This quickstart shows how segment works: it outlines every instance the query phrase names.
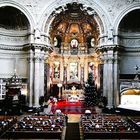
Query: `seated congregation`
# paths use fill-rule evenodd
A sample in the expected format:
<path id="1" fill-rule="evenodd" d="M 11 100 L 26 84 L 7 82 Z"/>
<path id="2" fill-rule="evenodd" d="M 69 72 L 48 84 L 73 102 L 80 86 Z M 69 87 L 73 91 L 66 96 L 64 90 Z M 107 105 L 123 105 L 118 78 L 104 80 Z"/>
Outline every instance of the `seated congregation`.
<path id="1" fill-rule="evenodd" d="M 0 119 L 0 138 L 7 138 L 7 139 L 11 138 L 16 139 L 23 138 L 27 139 L 32 138 L 32 139 L 36 138 L 41 139 L 62 139 L 62 132 L 64 135 L 64 130 L 65 132 L 67 128 L 66 121 L 66 114 L 58 113 L 47 115 L 49 114 L 40 115 L 42 114 L 39 115 L 37 113 L 30 115 L 26 115 L 23 117 L 19 119 L 17 117 L 11 116 L 1 116 Z M 83 130 L 79 133 L 82 133 L 84 139 L 104 139 L 102 138 L 111 139 L 124 139 L 129 138 L 136 139 L 140 137 L 140 117 L 136 116 L 122 116 L 115 114 L 94 114 L 85 112 L 85 114 L 81 114 L 80 116 L 79 125 L 82 129 Z"/>
<path id="2" fill-rule="evenodd" d="M 35 114 L 33 115 L 29 115 L 24 117 L 20 120 L 17 120 L 14 124 L 10 126 L 8 125 L 7 129 L 5 129 L 5 131 L 1 136 L 1 138 L 14 138 L 12 139 L 19 138 L 37 138 L 57 139 L 61 139 L 62 133 L 64 131 L 65 123 L 65 116 L 63 115 L 41 115 L 39 116 Z M 3 133 L 2 129 L 1 130 Z"/>
<path id="3" fill-rule="evenodd" d="M 134 139 L 135 138 L 139 138 L 140 136 L 140 127 L 138 124 L 139 121 L 140 123 L 140 117 L 135 118 L 135 117 L 120 116 L 115 114 L 93 114 L 95 115 L 91 114 L 92 115 L 87 114 L 89 115 L 81 115 L 81 126 L 83 131 L 84 137 L 84 139 L 94 139 L 98 138 L 103 139 L 101 138 L 114 139 L 126 139 L 130 138 Z"/>

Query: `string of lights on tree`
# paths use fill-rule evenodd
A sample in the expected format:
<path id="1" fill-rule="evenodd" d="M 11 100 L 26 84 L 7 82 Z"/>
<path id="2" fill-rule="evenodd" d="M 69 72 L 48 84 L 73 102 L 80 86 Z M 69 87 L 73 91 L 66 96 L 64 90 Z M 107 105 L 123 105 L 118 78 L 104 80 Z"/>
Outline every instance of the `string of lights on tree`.
<path id="1" fill-rule="evenodd" d="M 96 87 L 94 82 L 93 75 L 94 74 L 90 73 L 88 75 L 88 79 L 86 83 L 85 84 L 84 94 L 85 96 L 85 105 L 88 106 L 95 106 L 97 103 L 97 94 Z"/>

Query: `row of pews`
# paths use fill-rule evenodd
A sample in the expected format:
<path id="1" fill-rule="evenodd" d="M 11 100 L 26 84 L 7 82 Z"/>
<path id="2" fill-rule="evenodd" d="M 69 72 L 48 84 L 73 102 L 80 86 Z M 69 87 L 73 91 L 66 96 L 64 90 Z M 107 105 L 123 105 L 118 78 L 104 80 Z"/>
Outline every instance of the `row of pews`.
<path id="1" fill-rule="evenodd" d="M 137 138 L 135 139 L 140 138 L 140 126 L 137 125 L 139 124 L 138 122 L 140 122 L 140 117 L 137 117 L 137 121 L 137 123 L 133 117 L 120 116 L 113 114 L 103 114 L 99 115 L 97 114 L 95 115 L 82 115 L 81 118 L 81 122 L 80 120 L 81 126 L 83 131 L 84 139 L 120 139 L 126 139 L 130 138 L 132 139 Z"/>
<path id="2" fill-rule="evenodd" d="M 17 139 L 21 138 L 30 139 L 28 138 L 37 139 L 61 139 L 63 131 L 64 131 L 65 121 L 65 116 L 63 115 L 45 115 L 41 116 L 31 115 L 30 116 L 26 116 L 22 118 L 22 119 L 15 122 L 16 121 L 13 121 L 13 125 L 7 127 L 7 129 L 5 129 L 5 133 L 3 135 L 1 130 L 1 138 L 5 138 L 9 139 L 10 138 Z"/>
<path id="3" fill-rule="evenodd" d="M 17 118 L 16 117 L 6 116 L 5 115 L 3 116 L 4 115 L 0 116 L 0 139 L 6 131 L 10 128 L 17 122 Z"/>

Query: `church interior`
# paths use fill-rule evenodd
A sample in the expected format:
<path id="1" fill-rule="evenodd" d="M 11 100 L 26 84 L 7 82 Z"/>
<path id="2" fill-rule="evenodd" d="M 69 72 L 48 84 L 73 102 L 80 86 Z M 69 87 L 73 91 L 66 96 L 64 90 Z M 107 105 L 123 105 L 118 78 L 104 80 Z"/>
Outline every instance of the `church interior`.
<path id="1" fill-rule="evenodd" d="M 100 0 L 39 0 L 41 1 L 33 0 L 5 0 L 7 1 L 0 0 L 0 139 L 13 139 L 18 140 L 31 139 L 62 140 L 78 140 L 105 139 L 103 140 L 112 139 L 119 140 L 124 139 L 128 140 L 135 139 L 140 139 L 140 60 L 140 4 L 140 0 L 108 0 L 104 1 Z"/>

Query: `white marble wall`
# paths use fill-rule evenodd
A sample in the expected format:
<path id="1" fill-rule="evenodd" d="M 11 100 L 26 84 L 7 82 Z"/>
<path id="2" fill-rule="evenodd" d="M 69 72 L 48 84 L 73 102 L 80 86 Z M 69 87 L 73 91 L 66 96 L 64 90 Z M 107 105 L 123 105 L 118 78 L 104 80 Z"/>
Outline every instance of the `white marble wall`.
<path id="1" fill-rule="evenodd" d="M 122 54 L 120 58 L 121 58 L 120 61 L 120 65 L 119 63 L 120 67 L 120 74 L 136 74 L 135 66 L 137 65 L 140 66 L 140 56 L 136 54 L 140 54 L 138 53 L 124 53 L 126 54 Z"/>
<path id="2" fill-rule="evenodd" d="M 16 73 L 22 78 L 27 78 L 27 66 L 28 68 L 27 61 L 27 55 L 28 54 L 19 52 L 11 51 L 6 51 L 2 50 L 4 51 L 0 51 L 0 78 L 10 78 L 15 72 L 16 69 Z"/>

